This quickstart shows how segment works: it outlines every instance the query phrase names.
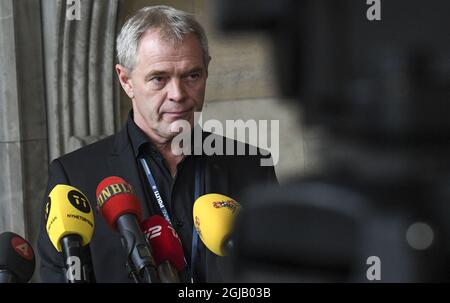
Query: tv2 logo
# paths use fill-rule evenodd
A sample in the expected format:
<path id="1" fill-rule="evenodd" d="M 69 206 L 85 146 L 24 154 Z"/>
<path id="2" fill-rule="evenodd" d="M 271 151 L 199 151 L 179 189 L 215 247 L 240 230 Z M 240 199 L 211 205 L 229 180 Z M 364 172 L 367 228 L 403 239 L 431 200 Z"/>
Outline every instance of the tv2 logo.
<path id="1" fill-rule="evenodd" d="M 152 239 L 157 237 L 161 235 L 162 227 L 161 225 L 156 225 L 148 229 L 147 233 L 148 239 Z M 168 227 L 171 231 L 173 236 L 177 239 L 179 239 L 179 237 L 177 233 L 173 227 L 169 225 Z"/>

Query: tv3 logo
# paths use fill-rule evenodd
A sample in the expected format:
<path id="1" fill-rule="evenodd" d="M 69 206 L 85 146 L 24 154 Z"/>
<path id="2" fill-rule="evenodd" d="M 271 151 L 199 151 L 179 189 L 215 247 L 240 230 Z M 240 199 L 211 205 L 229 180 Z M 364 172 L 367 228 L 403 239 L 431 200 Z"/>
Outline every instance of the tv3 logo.
<path id="1" fill-rule="evenodd" d="M 161 235 L 162 227 L 161 225 L 155 225 L 147 230 L 147 233 L 148 239 L 152 239 L 160 236 Z M 173 236 L 177 239 L 179 239 L 179 237 L 177 233 L 173 227 L 169 225 L 168 227 L 171 231 Z"/>
<path id="2" fill-rule="evenodd" d="M 66 262 L 67 268 L 66 277 L 68 281 L 79 281 L 82 279 L 82 275 L 81 262 L 80 258 L 76 256 L 71 256 L 67 258 Z"/>

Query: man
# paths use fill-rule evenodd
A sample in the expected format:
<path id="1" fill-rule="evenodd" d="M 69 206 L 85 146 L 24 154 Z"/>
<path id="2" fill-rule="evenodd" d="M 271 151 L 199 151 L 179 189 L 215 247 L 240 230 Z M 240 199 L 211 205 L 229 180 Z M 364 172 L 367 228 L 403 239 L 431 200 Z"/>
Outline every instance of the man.
<path id="1" fill-rule="evenodd" d="M 132 185 L 141 203 L 144 219 L 155 214 L 163 214 L 147 179 L 145 165 L 150 170 L 173 225 L 180 237 L 188 267 L 191 261 L 193 231 L 192 207 L 195 200 L 194 181 L 197 169 L 202 166 L 201 194 L 219 193 L 238 199 L 239 194 L 250 185 L 263 182 L 277 182 L 273 167 L 260 167 L 261 156 L 178 155 L 172 151 L 171 144 L 179 130 L 173 123 L 180 120 L 187 120 L 190 126 L 195 126 L 194 113 L 202 110 L 210 60 L 207 41 L 203 28 L 187 13 L 164 6 L 142 8 L 125 23 L 117 39 L 117 52 L 119 64 L 115 67 L 122 87 L 133 103 L 126 126 L 117 134 L 54 160 L 50 166 L 47 194 L 58 184 L 69 184 L 81 190 L 94 205 L 96 199 L 95 194 L 97 185 L 107 176 L 120 176 Z M 94 271 L 97 282 L 132 282 L 125 267 L 126 257 L 122 247 L 119 234 L 109 228 L 99 213 L 94 210 L 95 230 L 89 247 Z M 65 282 L 63 258 L 52 246 L 46 233 L 44 215 L 42 215 L 38 248 L 41 258 L 40 272 L 43 282 Z M 200 243 L 193 269 L 193 280 L 198 282 L 223 281 L 222 260 Z M 188 273 L 183 280 L 188 281 L 192 278 Z"/>

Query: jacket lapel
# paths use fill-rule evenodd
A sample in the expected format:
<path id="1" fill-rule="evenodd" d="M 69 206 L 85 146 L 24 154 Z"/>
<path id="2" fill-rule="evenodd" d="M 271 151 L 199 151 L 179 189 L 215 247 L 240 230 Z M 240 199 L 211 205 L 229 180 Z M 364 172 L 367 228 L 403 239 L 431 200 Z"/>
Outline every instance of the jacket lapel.
<path id="1" fill-rule="evenodd" d="M 205 174 L 204 183 L 205 181 L 205 194 L 209 193 L 213 193 L 226 194 L 229 189 L 229 180 L 227 179 L 228 173 L 228 166 L 222 165 L 218 157 L 206 157 Z"/>
<path id="2" fill-rule="evenodd" d="M 133 187 L 138 198 L 141 203 L 142 215 L 143 220 L 150 216 L 150 211 L 148 207 L 148 202 L 145 194 L 143 185 L 139 173 L 139 169 L 137 161 L 134 155 L 133 149 L 129 139 L 127 125 L 116 135 L 113 149 L 108 157 L 108 164 L 112 176 L 117 176 L 122 178 L 129 183 Z"/>

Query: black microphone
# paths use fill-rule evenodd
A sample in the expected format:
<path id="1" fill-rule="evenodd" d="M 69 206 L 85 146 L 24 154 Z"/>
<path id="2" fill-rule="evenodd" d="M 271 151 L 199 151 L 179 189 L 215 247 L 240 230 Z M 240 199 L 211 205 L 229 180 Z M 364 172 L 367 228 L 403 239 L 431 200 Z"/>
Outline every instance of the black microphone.
<path id="1" fill-rule="evenodd" d="M 15 233 L 9 232 L 0 233 L 0 283 L 25 283 L 29 281 L 34 273 L 35 265 L 35 258 L 33 250 L 30 244 L 24 239 Z"/>
<path id="2" fill-rule="evenodd" d="M 109 226 L 120 233 L 122 237 L 122 243 L 127 254 L 127 264 L 130 274 L 136 282 L 145 282 L 150 283 L 159 281 L 157 274 L 155 262 L 153 258 L 151 248 L 146 241 L 140 227 L 141 211 L 140 203 L 137 197 L 135 196 L 131 187 L 126 181 L 118 177 L 113 176 L 104 179 L 97 187 L 96 193 L 97 195 L 97 203 L 98 209 Z"/>

